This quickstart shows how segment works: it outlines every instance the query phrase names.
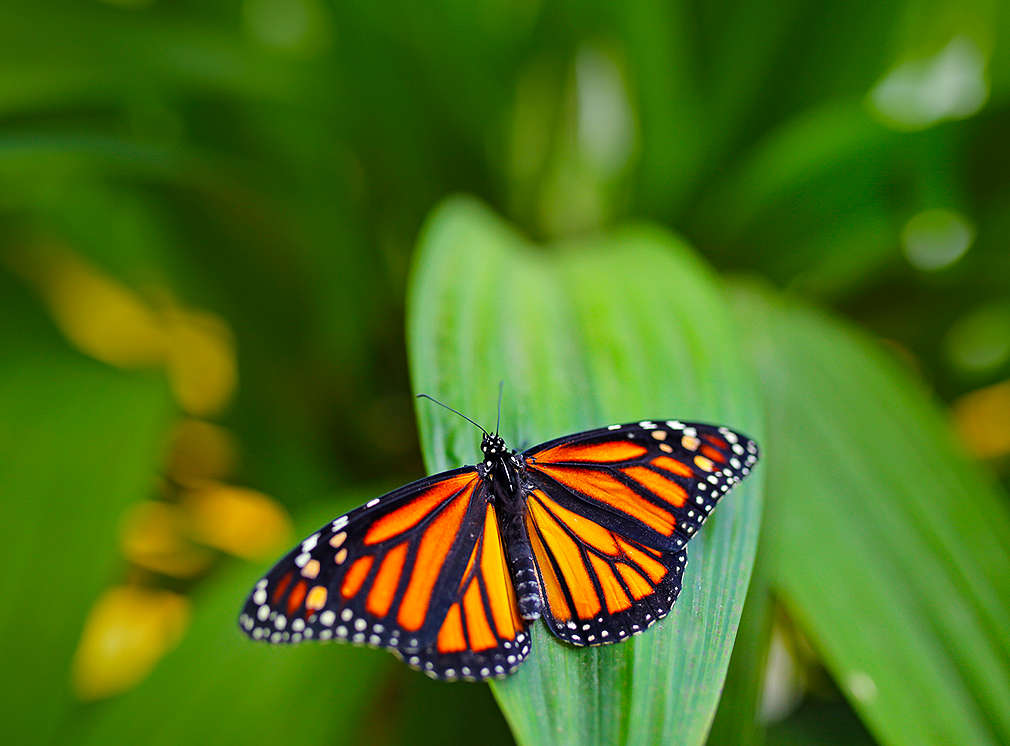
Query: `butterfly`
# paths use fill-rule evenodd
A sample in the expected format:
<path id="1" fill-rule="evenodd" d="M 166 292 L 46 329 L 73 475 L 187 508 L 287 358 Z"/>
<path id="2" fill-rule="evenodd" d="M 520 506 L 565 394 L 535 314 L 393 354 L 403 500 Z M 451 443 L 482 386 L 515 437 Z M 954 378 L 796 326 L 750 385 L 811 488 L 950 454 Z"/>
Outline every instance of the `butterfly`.
<path id="1" fill-rule="evenodd" d="M 564 436 L 518 452 L 508 448 L 503 438 L 456 412 L 483 430 L 481 462 L 424 478 L 376 498 L 323 526 L 284 556 L 253 588 L 239 616 L 239 626 L 250 638 L 284 645 L 310 640 L 338 640 L 387 648 L 411 666 L 441 680 L 483 680 L 512 673 L 530 653 L 529 626 L 541 616 L 554 636 L 574 646 L 614 644 L 641 632 L 667 615 L 679 594 L 687 560 L 686 545 L 695 536 L 721 498 L 755 466 L 759 449 L 753 440 L 726 427 L 672 420 L 617 424 Z"/>

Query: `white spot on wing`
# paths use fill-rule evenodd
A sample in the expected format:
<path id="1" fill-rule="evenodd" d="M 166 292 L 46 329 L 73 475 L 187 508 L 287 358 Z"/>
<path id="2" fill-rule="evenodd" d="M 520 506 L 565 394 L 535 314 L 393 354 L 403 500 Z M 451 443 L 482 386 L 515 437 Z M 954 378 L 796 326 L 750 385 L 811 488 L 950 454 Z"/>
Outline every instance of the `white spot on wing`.
<path id="1" fill-rule="evenodd" d="M 316 546 L 319 537 L 319 533 L 315 533 L 302 542 L 302 552 L 311 552 Z"/>

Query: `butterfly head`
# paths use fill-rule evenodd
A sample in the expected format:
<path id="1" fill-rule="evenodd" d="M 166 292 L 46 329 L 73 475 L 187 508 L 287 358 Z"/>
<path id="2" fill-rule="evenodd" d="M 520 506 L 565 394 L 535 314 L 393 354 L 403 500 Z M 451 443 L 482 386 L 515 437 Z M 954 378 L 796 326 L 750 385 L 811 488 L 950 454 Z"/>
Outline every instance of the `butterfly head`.
<path id="1" fill-rule="evenodd" d="M 481 450 L 486 460 L 493 460 L 504 457 L 508 452 L 504 439 L 498 435 L 485 433 L 481 445 Z"/>

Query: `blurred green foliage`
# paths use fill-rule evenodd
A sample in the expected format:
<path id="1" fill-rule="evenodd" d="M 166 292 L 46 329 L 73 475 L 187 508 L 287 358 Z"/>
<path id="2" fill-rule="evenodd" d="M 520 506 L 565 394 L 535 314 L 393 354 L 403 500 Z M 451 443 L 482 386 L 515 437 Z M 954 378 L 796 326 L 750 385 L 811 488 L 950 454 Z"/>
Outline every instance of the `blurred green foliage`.
<path id="1" fill-rule="evenodd" d="M 46 743 L 165 741 L 275 742 L 280 739 L 391 744 L 513 738 L 487 686 L 438 685 L 406 670 L 382 653 L 319 645 L 280 651 L 245 644 L 233 627 L 240 598 L 280 547 L 242 552 L 245 540 L 283 542 L 270 508 L 247 494 L 221 511 L 194 485 L 240 484 L 269 495 L 293 515 L 296 534 L 423 471 L 404 333 L 408 286 L 415 295 L 442 282 L 448 294 L 471 291 L 480 276 L 488 295 L 473 309 L 437 298 L 412 307 L 407 321 L 431 334 L 427 351 L 414 333 L 410 374 L 436 396 L 451 392 L 478 418 L 488 418 L 498 377 L 516 385 L 505 418 L 520 436 L 636 416 L 730 416 L 743 396 L 764 413 L 767 492 L 756 565 L 747 541 L 736 584 L 753 577 L 718 711 L 719 686 L 739 614 L 737 587 L 704 683 L 685 719 L 692 729 L 669 728 L 651 740 L 699 742 L 712 719 L 711 743 L 1005 742 L 1010 739 L 1006 487 L 1010 478 L 1010 6 L 999 1 L 333 3 L 325 0 L 9 0 L 0 6 L 0 520 L 7 536 L 0 642 L 9 741 Z M 711 318 L 734 375 L 714 381 L 701 335 L 675 377 L 628 368 L 606 373 L 616 360 L 672 360 L 677 348 L 662 332 L 658 359 L 631 355 L 624 346 L 665 327 L 651 322 L 657 310 L 621 295 L 655 271 L 685 299 L 711 299 L 709 269 L 753 278 L 721 289 L 737 323 L 735 340 L 721 310 L 703 306 L 685 329 L 703 329 Z M 424 219 L 452 192 L 476 195 L 527 238 L 508 249 L 568 267 L 566 285 L 549 273 L 506 274 L 499 288 L 481 270 L 500 238 L 492 219 L 434 279 L 415 249 Z M 538 277 L 548 304 L 577 299 L 591 319 L 622 318 L 625 332 L 565 340 L 567 354 L 552 357 L 550 328 L 525 329 L 518 346 L 550 361 L 512 371 L 473 315 L 495 297 L 517 302 L 530 288 L 509 286 L 516 276 Z M 122 621 L 144 660 L 94 649 L 125 666 L 111 679 L 83 663 L 82 640 L 94 631 L 94 608 L 115 587 L 161 593 L 185 610 L 179 631 L 154 617 Z M 615 246 L 617 262 L 628 228 L 641 220 L 677 232 L 692 270 L 672 278 L 668 256 L 610 275 L 593 253 Z M 424 412 L 425 456 L 430 467 L 472 458 L 476 447 L 434 413 Z M 556 366 L 579 360 L 583 401 L 543 411 L 551 389 L 564 387 Z M 539 742 L 521 722 L 526 683 L 509 681 L 497 691 L 518 738 Z M 656 394 L 655 407 L 696 402 L 698 412 L 620 411 L 647 408 L 645 392 L 694 378 L 702 393 Z M 158 531 L 132 517 L 137 505 L 158 504 L 172 531 Z M 701 538 L 694 581 L 719 584 Z M 583 706 L 576 697 L 551 707 L 574 719 Z M 689 701 L 663 690 L 653 712 Z M 656 242 L 680 257 L 681 245 L 658 230 Z M 201 438 L 179 436 L 181 425 L 201 420 Z M 545 670 L 556 652 L 538 636 Z M 445 367 L 453 358 L 466 361 L 467 376 Z M 598 734 L 614 726 L 594 708 Z"/>

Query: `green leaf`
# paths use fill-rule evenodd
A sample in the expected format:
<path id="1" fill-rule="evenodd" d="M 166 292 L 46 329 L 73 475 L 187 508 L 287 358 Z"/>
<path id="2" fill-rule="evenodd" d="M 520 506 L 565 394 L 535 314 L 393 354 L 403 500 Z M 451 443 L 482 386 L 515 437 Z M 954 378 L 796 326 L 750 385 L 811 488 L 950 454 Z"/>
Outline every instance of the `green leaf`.
<path id="1" fill-rule="evenodd" d="M 760 438 L 761 420 L 750 378 L 711 275 L 686 246 L 666 233 L 645 227 L 626 228 L 607 237 L 548 250 L 533 249 L 479 204 L 458 198 L 437 209 L 423 234 L 413 274 L 408 313 L 409 351 L 415 390 L 433 394 L 485 424 L 494 422 L 498 380 L 505 380 L 501 430 L 512 447 L 523 447 L 563 434 L 613 422 L 672 417 L 730 424 Z M 667 743 L 673 734 L 682 743 L 702 743 L 714 713 L 726 671 L 754 557 L 761 503 L 758 475 L 732 494 L 691 547 L 683 592 L 671 615 L 655 628 L 627 643 L 580 650 L 557 642 L 538 621 L 532 626 L 533 653 L 515 675 L 493 687 L 517 738 L 523 744 Z M 475 430 L 462 420 L 424 402 L 417 408 L 424 451 L 431 472 L 474 461 L 477 454 Z"/>
<path id="2" fill-rule="evenodd" d="M 767 401 L 769 431 L 766 468 L 770 479 L 766 533 L 772 585 L 816 646 L 844 692 L 878 739 L 887 744 L 966 743 L 1007 743 L 1010 739 L 1010 639 L 1005 632 L 1010 613 L 1010 569 L 1007 558 L 1010 530 L 1006 501 L 959 452 L 946 425 L 917 381 L 888 354 L 859 335 L 807 309 L 752 291 L 739 293 L 739 319 L 748 326 Z"/>
<path id="3" fill-rule="evenodd" d="M 754 568 L 721 699 L 707 742 L 708 746 L 749 746 L 763 743 L 764 733 L 759 722 L 759 710 L 772 631 L 773 602 L 768 583 L 767 565 L 759 542 L 758 555 Z"/>
<path id="4" fill-rule="evenodd" d="M 5 356 L 0 371 L 0 523 L 4 528 L 4 570 L 0 577 L 0 655 L 7 670 L 16 672 L 17 684 L 4 687 L 5 711 L 11 714 L 6 724 L 12 743 L 50 742 L 56 734 L 68 730 L 77 704 L 70 689 L 70 665 L 87 612 L 104 587 L 121 575 L 118 547 L 119 523 L 127 505 L 147 496 L 154 486 L 174 408 L 163 378 L 155 373 L 127 373 L 89 359 L 69 348 L 24 288 L 0 271 L 0 346 Z"/>

